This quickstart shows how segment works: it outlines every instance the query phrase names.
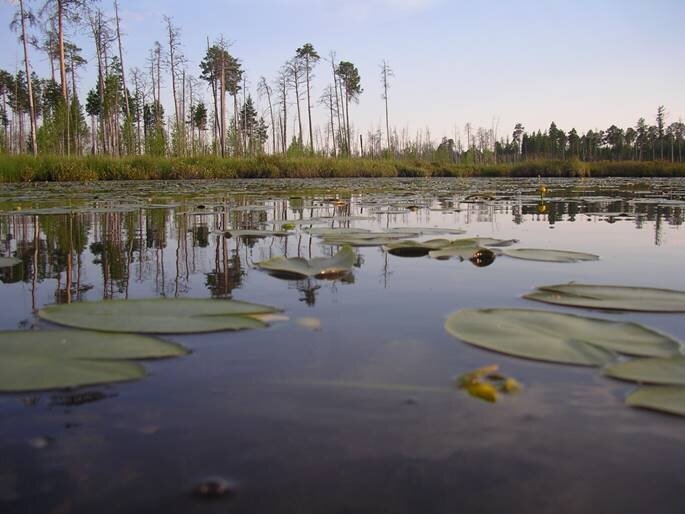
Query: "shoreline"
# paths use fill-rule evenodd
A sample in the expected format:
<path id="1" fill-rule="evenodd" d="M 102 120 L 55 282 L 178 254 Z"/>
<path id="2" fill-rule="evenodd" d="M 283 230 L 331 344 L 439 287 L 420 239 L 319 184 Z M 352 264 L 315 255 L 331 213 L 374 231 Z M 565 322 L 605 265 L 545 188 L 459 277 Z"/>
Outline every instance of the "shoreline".
<path id="1" fill-rule="evenodd" d="M 460 178 L 479 177 L 585 177 L 589 178 L 620 177 L 685 177 L 685 163 L 675 163 L 664 161 L 599 161 L 587 162 L 576 160 L 534 160 L 500 164 L 463 164 L 409 160 L 353 158 L 263 156 L 240 158 L 219 158 L 212 156 L 188 157 L 163 157 L 147 156 L 125 157 L 93 156 L 72 157 L 56 156 L 6 156 L 0 156 L 0 183 L 11 183 L 135 180 L 247 179 L 270 178 L 366 178 L 389 177 L 456 177 Z"/>

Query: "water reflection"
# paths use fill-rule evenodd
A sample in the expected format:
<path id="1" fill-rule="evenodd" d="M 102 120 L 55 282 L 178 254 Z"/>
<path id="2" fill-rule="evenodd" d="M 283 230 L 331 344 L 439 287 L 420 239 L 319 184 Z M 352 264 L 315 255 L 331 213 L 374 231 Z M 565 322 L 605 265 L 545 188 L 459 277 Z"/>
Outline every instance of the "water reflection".
<path id="1" fill-rule="evenodd" d="M 328 191 L 297 194 L 279 193 L 267 184 L 263 193 L 230 193 L 166 197 L 169 208 L 138 199 L 105 201 L 105 193 L 69 213 L 55 209 L 57 200 L 46 194 L 46 208 L 34 197 L 31 208 L 1 213 L 0 220 L 0 255 L 17 257 L 22 263 L 0 269 L 0 281 L 4 284 L 29 283 L 32 309 L 38 308 L 37 291 L 44 284 L 51 284 L 53 302 L 62 303 L 98 298 L 128 298 L 135 285 L 148 284 L 155 295 L 175 297 L 189 295 L 230 298 L 236 288 L 242 287 L 252 263 L 280 255 L 310 258 L 334 255 L 336 247 L 322 245 L 305 231 L 308 226 L 352 227 L 380 230 L 393 226 L 415 225 L 456 227 L 543 224 L 553 227 L 563 223 L 629 223 L 639 230 L 654 230 L 653 243 L 663 245 L 665 228 L 682 226 L 685 197 L 679 182 L 637 191 L 626 188 L 579 190 L 576 185 L 549 186 L 546 194 L 536 195 L 535 183 L 503 184 L 502 191 L 475 194 L 460 189 L 455 182 L 433 190 L 421 182 L 398 181 L 381 191 Z M 229 229 L 262 230 L 284 227 L 293 233 L 288 237 L 226 237 Z M 319 284 L 310 280 L 294 283 L 304 303 L 314 305 Z M 486 267 L 494 262 L 494 255 L 481 254 L 472 263 Z M 194 276 L 202 277 L 204 292 L 192 288 Z M 386 256 L 382 279 L 387 286 L 388 275 Z M 353 282 L 352 274 L 342 281 Z M 363 263 L 361 253 L 356 266 Z"/>

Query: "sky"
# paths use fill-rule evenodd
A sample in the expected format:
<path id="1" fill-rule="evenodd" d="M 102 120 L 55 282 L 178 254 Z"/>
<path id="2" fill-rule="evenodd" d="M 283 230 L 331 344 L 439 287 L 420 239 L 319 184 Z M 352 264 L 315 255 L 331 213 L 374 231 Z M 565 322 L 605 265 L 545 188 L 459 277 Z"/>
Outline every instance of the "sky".
<path id="1" fill-rule="evenodd" d="M 669 123 L 685 117 L 685 69 L 683 65 L 685 0 L 520 0 L 516 1 L 410 0 L 196 0 L 191 3 L 165 0 L 119 0 L 127 68 L 142 67 L 155 40 L 164 41 L 163 15 L 169 15 L 182 30 L 181 37 L 189 72 L 199 75 L 198 65 L 210 40 L 222 35 L 233 43 L 229 51 L 242 61 L 253 96 L 260 76 L 273 80 L 282 64 L 303 44 L 310 41 L 323 58 L 333 49 L 338 59 L 350 61 L 358 67 L 364 92 L 349 111 L 353 124 L 361 131 L 385 126 L 379 65 L 385 59 L 394 71 L 389 92 L 390 125 L 399 129 L 408 128 L 411 134 L 429 129 L 434 140 L 464 133 L 464 123 L 496 129 L 500 138 L 511 133 L 515 123 L 520 122 L 529 130 L 546 129 L 552 120 L 563 130 L 606 129 L 609 125 L 632 126 L 642 116 L 652 123 L 659 105 L 665 105 Z M 9 25 L 17 3 L 0 0 L 0 67 L 12 72 L 23 65 L 21 48 Z M 83 56 L 93 64 L 96 55 L 85 28 L 70 28 L 68 36 L 84 49 Z M 330 65 L 322 59 L 316 68 L 312 94 L 317 98 L 331 79 Z M 95 84 L 95 66 L 89 66 L 81 72 L 81 96 Z M 33 49 L 33 67 L 40 75 L 49 76 L 48 58 Z M 315 123 L 325 123 L 326 109 L 317 105 Z M 99 3 L 106 13 L 114 14 L 111 2 Z M 35 8 L 43 2 L 26 0 Z M 204 92 L 205 101 L 210 104 L 210 93 Z M 170 90 L 170 79 L 163 84 Z"/>

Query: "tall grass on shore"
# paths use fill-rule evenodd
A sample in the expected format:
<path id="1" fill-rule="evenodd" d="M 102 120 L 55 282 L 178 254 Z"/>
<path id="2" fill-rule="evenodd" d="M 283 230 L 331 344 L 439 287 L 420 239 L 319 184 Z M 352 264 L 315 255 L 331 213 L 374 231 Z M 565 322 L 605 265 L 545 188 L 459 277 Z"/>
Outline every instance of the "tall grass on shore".
<path id="1" fill-rule="evenodd" d="M 230 178 L 317 178 L 350 177 L 555 177 L 662 177 L 685 176 L 685 164 L 665 162 L 612 161 L 586 162 L 575 160 L 557 160 L 529 161 L 513 164 L 483 165 L 467 165 L 438 162 L 380 159 L 301 157 L 264 156 L 251 158 L 219 158 L 211 156 L 179 158 L 140 156 L 118 158 L 101 156 L 72 157 L 54 156 L 5 156 L 0 156 L 0 182 L 143 180 L 217 179 Z"/>

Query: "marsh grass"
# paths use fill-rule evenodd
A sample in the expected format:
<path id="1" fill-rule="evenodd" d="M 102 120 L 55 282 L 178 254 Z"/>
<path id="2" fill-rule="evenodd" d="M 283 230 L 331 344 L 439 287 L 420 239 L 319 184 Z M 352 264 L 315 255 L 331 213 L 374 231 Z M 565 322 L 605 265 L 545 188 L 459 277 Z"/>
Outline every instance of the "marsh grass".
<path id="1" fill-rule="evenodd" d="M 74 157 L 50 156 L 5 156 L 0 156 L 0 182 L 11 182 L 126 180 L 159 180 L 249 178 L 417 177 L 601 177 L 666 177 L 685 176 L 685 164 L 663 162 L 612 161 L 584 162 L 577 160 L 551 161 L 528 161 L 512 164 L 484 165 L 468 165 L 438 162 L 384 159 L 334 158 L 311 156 L 284 157 L 280 156 L 266 156 L 243 158 L 218 158 L 213 156 L 191 157 L 167 157 L 145 156 L 118 157 L 96 156 Z"/>

